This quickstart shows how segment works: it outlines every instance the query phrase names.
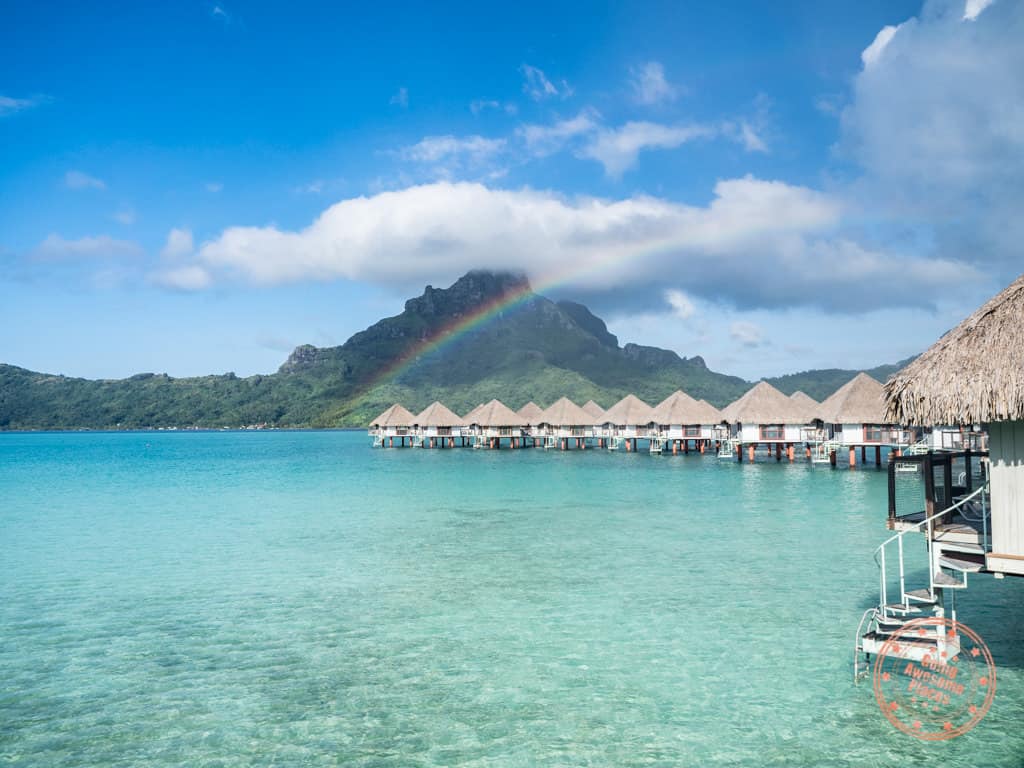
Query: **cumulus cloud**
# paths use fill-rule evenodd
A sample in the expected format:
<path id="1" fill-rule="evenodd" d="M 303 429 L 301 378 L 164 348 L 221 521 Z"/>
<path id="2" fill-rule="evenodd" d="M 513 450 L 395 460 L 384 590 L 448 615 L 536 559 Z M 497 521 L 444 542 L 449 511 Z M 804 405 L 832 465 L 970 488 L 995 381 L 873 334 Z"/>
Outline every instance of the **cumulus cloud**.
<path id="1" fill-rule="evenodd" d="M 594 132 L 599 126 L 600 115 L 595 110 L 587 109 L 578 113 L 575 117 L 556 121 L 551 124 L 524 124 L 517 129 L 517 134 L 523 141 L 528 152 L 536 157 L 543 157 L 559 151 L 576 138 Z"/>
<path id="2" fill-rule="evenodd" d="M 665 300 L 671 308 L 672 314 L 680 319 L 687 320 L 693 316 L 696 310 L 693 301 L 682 291 L 675 289 L 670 289 L 665 291 L 664 296 Z"/>
<path id="3" fill-rule="evenodd" d="M 652 61 L 647 63 L 642 67 L 633 71 L 631 83 L 636 100 L 641 104 L 650 105 L 662 102 L 674 100 L 678 95 L 678 90 L 666 80 L 662 63 Z"/>
<path id="4" fill-rule="evenodd" d="M 522 269 L 539 280 L 554 275 L 578 291 L 600 291 L 625 302 L 631 293 L 663 295 L 666 279 L 690 296 L 757 307 L 817 305 L 832 311 L 860 311 L 892 302 L 930 304 L 937 289 L 976 279 L 977 275 L 962 263 L 925 260 L 873 251 L 837 234 L 843 206 L 830 196 L 808 188 L 748 177 L 718 182 L 708 206 L 688 206 L 642 195 L 617 201 L 567 197 L 530 189 L 500 190 L 473 183 L 435 183 L 344 200 L 329 207 L 308 227 L 295 231 L 271 227 L 230 227 L 198 249 L 193 265 L 204 272 L 188 275 L 198 288 L 217 280 L 239 279 L 260 284 L 339 279 L 360 280 L 403 286 L 454 278 L 471 268 Z"/>
<path id="5" fill-rule="evenodd" d="M 505 139 L 490 139 L 477 135 L 458 137 L 451 135 L 426 137 L 416 144 L 401 149 L 398 154 L 404 159 L 422 163 L 437 163 L 454 159 L 464 159 L 473 164 L 479 164 L 492 158 L 503 150 L 506 144 Z"/>
<path id="6" fill-rule="evenodd" d="M 700 124 L 692 124 L 669 126 L 648 122 L 629 122 L 618 129 L 601 129 L 588 144 L 580 151 L 580 155 L 596 160 L 602 164 L 608 177 L 618 178 L 636 163 L 639 153 L 646 150 L 675 148 L 689 141 L 714 135 L 714 129 Z"/>
<path id="7" fill-rule="evenodd" d="M 40 261 L 57 261 L 73 259 L 90 259 L 136 257 L 143 256 L 143 250 L 137 243 L 113 238 L 108 235 L 88 236 L 73 240 L 68 240 L 56 234 L 50 234 L 44 240 L 31 254 L 34 259 Z"/>
<path id="8" fill-rule="evenodd" d="M 731 338 L 743 346 L 751 348 L 761 346 L 767 343 L 765 338 L 763 329 L 756 324 L 746 321 L 736 321 L 731 324 L 729 331 Z"/>
<path id="9" fill-rule="evenodd" d="M 80 190 L 81 189 L 95 189 L 102 190 L 106 188 L 105 182 L 100 179 L 77 170 L 71 170 L 66 173 L 64 179 L 65 186 L 70 189 Z"/>
<path id="10" fill-rule="evenodd" d="M 539 101 L 554 97 L 564 99 L 570 97 L 574 92 L 564 78 L 556 85 L 546 76 L 543 70 L 524 63 L 520 69 L 524 79 L 523 92 L 530 96 L 534 101 Z"/>
<path id="11" fill-rule="evenodd" d="M 169 260 L 177 260 L 188 256 L 192 254 L 194 250 L 193 236 L 190 230 L 186 229 L 173 228 L 169 232 L 166 243 L 161 252 L 161 258 Z"/>
<path id="12" fill-rule="evenodd" d="M 976 19 L 986 8 L 992 4 L 993 0 L 966 0 L 962 19 L 972 21 Z"/>
<path id="13" fill-rule="evenodd" d="M 156 272 L 152 277 L 152 281 L 157 284 L 170 289 L 189 292 L 201 290 L 211 285 L 212 279 L 207 270 L 197 265 L 189 265 L 185 266 Z"/>
<path id="14" fill-rule="evenodd" d="M 1006 279 L 1020 271 L 1020 243 L 1024 238 L 1024 219 L 1019 213 L 1024 201 L 1024 87 L 1024 3 L 956 3 L 928 2 L 919 17 L 881 31 L 863 55 L 864 66 L 854 80 L 851 98 L 841 115 L 840 156 L 855 162 L 864 171 L 855 191 L 866 208 L 897 220 L 898 225 L 925 229 L 920 239 L 934 242 L 937 254 L 951 259 L 967 253 L 975 261 L 1001 264 Z"/>

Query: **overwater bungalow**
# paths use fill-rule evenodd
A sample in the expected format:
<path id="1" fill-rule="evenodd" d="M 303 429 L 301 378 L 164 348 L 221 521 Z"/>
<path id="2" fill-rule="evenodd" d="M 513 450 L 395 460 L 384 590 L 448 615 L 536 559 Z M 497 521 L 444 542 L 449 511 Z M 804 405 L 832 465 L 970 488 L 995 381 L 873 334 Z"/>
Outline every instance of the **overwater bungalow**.
<path id="1" fill-rule="evenodd" d="M 586 440 L 594 436 L 593 417 L 579 406 L 566 397 L 562 397 L 545 410 L 537 419 L 538 426 L 541 431 L 539 436 L 543 438 L 545 448 L 559 447 L 563 451 L 571 446 L 580 449 L 586 448 Z"/>
<path id="2" fill-rule="evenodd" d="M 754 461 L 758 445 L 766 445 L 770 453 L 774 449 L 776 459 L 780 461 L 784 449 L 790 461 L 794 459 L 795 445 L 805 440 L 805 430 L 809 420 L 808 416 L 799 405 L 767 382 L 761 381 L 755 385 L 745 394 L 722 410 L 722 420 L 730 426 L 730 437 L 725 453 L 735 452 L 738 461 L 743 461 L 742 450 L 746 446 L 749 461 Z"/>
<path id="3" fill-rule="evenodd" d="M 703 454 L 707 447 L 716 437 L 716 427 L 721 421 L 722 417 L 719 411 L 704 401 L 697 401 L 681 390 L 677 390 L 652 409 L 652 419 L 659 433 L 657 438 L 651 438 L 650 447 L 651 452 L 660 452 L 670 445 L 673 455 L 681 451 L 688 453 L 691 447 Z"/>
<path id="4" fill-rule="evenodd" d="M 790 399 L 806 419 L 807 423 L 802 429 L 802 440 L 807 443 L 826 439 L 826 434 L 821 423 L 815 423 L 820 403 L 802 391 L 798 390 L 789 396 Z"/>
<path id="5" fill-rule="evenodd" d="M 835 451 L 840 448 L 848 449 L 850 467 L 857 464 L 857 449 L 860 448 L 860 459 L 862 463 L 866 461 L 868 448 L 872 448 L 876 467 L 882 464 L 882 449 L 901 450 L 913 442 L 911 431 L 886 421 L 886 403 L 882 384 L 865 373 L 858 373 L 855 377 L 841 387 L 814 410 L 815 417 L 822 423 L 826 438 L 818 445 L 829 449 L 831 462 L 835 464 Z"/>
<path id="6" fill-rule="evenodd" d="M 542 438 L 541 431 L 539 425 L 539 419 L 544 410 L 532 401 L 530 401 L 516 412 L 524 421 L 526 425 L 525 428 L 526 435 L 533 446 L 539 445 Z"/>
<path id="7" fill-rule="evenodd" d="M 599 447 L 606 446 L 611 450 L 617 449 L 620 442 L 624 442 L 627 451 L 635 451 L 638 446 L 638 439 L 648 439 L 652 436 L 657 437 L 658 433 L 653 422 L 653 410 L 650 405 L 641 400 L 633 394 L 629 394 L 610 408 L 600 417 L 602 421 L 598 426 L 597 433 Z"/>
<path id="8" fill-rule="evenodd" d="M 467 426 L 469 435 L 473 436 L 473 448 L 500 449 L 503 440 L 508 441 L 509 447 L 524 447 L 527 421 L 497 399 L 493 400 L 476 408 L 463 419 Z"/>
<path id="9" fill-rule="evenodd" d="M 415 419 L 412 413 L 396 402 L 374 419 L 369 426 L 369 434 L 373 439 L 373 447 L 383 447 L 386 443 L 388 447 L 394 447 L 394 439 L 399 438 L 400 446 L 404 446 L 407 438 L 411 441 L 413 433 L 412 426 Z"/>
<path id="10" fill-rule="evenodd" d="M 413 428 L 417 444 L 428 448 L 443 447 L 455 447 L 456 440 L 465 441 L 461 431 L 465 425 L 463 419 L 439 402 L 435 401 L 414 418 Z"/>
<path id="11" fill-rule="evenodd" d="M 954 425 L 982 425 L 989 434 L 989 455 L 970 450 L 890 458 L 888 527 L 898 532 L 880 546 L 874 556 L 880 567 L 879 604 L 867 610 L 862 619 L 855 654 L 855 678 L 865 674 L 870 665 L 863 663 L 911 618 L 930 615 L 956 620 L 955 592 L 967 588 L 969 574 L 1024 575 L 1024 322 L 1024 274 L 894 376 L 884 385 L 886 412 L 883 422 L 929 426 Z M 920 462 L 923 472 L 923 510 L 901 510 L 906 498 L 896 492 L 896 464 Z M 920 660 L 927 654 L 958 654 L 961 638 L 955 633 L 928 632 L 906 648 L 907 655 Z M 913 581 L 905 570 L 904 551 L 923 539 L 929 565 L 925 578 Z M 898 576 L 898 591 L 891 589 Z"/>

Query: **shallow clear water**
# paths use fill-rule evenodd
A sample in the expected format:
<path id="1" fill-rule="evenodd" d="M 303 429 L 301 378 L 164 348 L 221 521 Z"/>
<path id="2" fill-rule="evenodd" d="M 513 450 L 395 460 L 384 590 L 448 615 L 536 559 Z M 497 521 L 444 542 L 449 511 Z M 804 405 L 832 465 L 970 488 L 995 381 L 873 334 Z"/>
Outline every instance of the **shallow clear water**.
<path id="1" fill-rule="evenodd" d="M 926 744 L 895 731 L 878 710 L 869 684 L 851 684 L 852 641 L 860 614 L 875 598 L 874 546 L 885 538 L 885 473 L 773 462 L 743 466 L 709 456 L 668 457 L 603 452 L 372 450 L 364 433 L 0 434 L 0 764 L 29 766 L 172 765 L 552 766 L 557 765 L 1022 766 L 1024 755 L 1024 580 L 976 577 L 958 602 L 960 618 L 985 638 L 999 666 L 998 691 L 991 712 L 973 732 L 952 741 Z"/>

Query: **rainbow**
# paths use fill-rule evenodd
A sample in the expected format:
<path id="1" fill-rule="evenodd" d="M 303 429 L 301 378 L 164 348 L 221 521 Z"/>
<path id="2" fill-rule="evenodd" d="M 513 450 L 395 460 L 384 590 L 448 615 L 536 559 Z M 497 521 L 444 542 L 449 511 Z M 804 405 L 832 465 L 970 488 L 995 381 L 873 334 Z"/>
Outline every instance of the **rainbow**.
<path id="1" fill-rule="evenodd" d="M 524 286 L 512 290 L 480 306 L 470 313 L 438 329 L 430 336 L 413 345 L 400 356 L 388 364 L 363 385 L 363 395 L 385 381 L 398 377 L 420 359 L 442 350 L 468 334 L 486 325 L 502 313 L 522 304 L 542 291 L 549 290 L 571 282 L 584 273 L 592 275 L 597 271 L 591 262 L 583 268 L 578 267 L 543 278 L 534 284 L 527 282 Z M 608 262 L 620 262 L 622 257 L 611 257 Z M 601 264 L 599 269 L 611 264 Z"/>

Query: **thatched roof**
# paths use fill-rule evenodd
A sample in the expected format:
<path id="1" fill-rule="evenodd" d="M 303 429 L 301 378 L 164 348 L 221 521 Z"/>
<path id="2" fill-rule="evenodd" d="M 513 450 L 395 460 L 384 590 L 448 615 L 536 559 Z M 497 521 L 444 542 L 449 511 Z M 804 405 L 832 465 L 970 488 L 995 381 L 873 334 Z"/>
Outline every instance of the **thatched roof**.
<path id="1" fill-rule="evenodd" d="M 791 401 L 800 409 L 800 413 L 804 416 L 805 421 L 809 422 L 816 418 L 820 418 L 820 403 L 803 392 L 798 390 L 789 396 Z"/>
<path id="2" fill-rule="evenodd" d="M 804 424 L 808 421 L 797 404 L 777 389 L 764 380 L 755 385 L 746 393 L 721 411 L 722 418 L 729 423 L 760 424 Z"/>
<path id="3" fill-rule="evenodd" d="M 678 390 L 653 408 L 652 421 L 662 425 L 690 425 L 715 424 L 720 421 L 720 415 L 718 411 L 704 401 L 697 401 L 681 390 Z"/>
<path id="4" fill-rule="evenodd" d="M 467 425 L 477 423 L 476 419 L 477 413 L 484 408 L 484 404 L 481 403 L 466 414 L 462 418 L 463 422 Z"/>
<path id="5" fill-rule="evenodd" d="M 886 421 L 908 425 L 923 426 L 969 424 L 1024 419 L 1024 274 L 941 338 L 919 357 L 889 379 L 884 388 L 887 404 Z"/>
<path id="6" fill-rule="evenodd" d="M 467 424 L 472 423 L 488 427 L 505 427 L 526 426 L 526 421 L 498 400 L 494 399 L 484 405 L 479 407 L 471 413 L 472 419 L 468 415 L 464 420 Z"/>
<path id="7" fill-rule="evenodd" d="M 824 401 L 816 411 L 817 417 L 826 423 L 841 424 L 886 424 L 884 391 L 881 383 L 862 372 L 858 374 Z"/>
<path id="8" fill-rule="evenodd" d="M 606 423 L 623 426 L 632 425 L 645 425 L 652 422 L 653 409 L 649 405 L 632 394 L 629 394 L 606 411 L 601 418 L 601 423 Z"/>
<path id="9" fill-rule="evenodd" d="M 411 412 L 406 409 L 401 405 L 396 403 L 389 407 L 370 423 L 370 426 L 379 427 L 406 427 L 411 426 L 414 422 L 415 418 Z"/>
<path id="10" fill-rule="evenodd" d="M 445 406 L 439 402 L 436 401 L 415 417 L 414 423 L 420 426 L 433 427 L 442 427 L 463 426 L 465 423 L 462 418 L 458 416 Z"/>
<path id="11" fill-rule="evenodd" d="M 588 400 L 581 408 L 588 413 L 594 419 L 594 423 L 603 423 L 603 418 L 605 411 L 593 400 Z"/>
<path id="12" fill-rule="evenodd" d="M 539 418 L 544 411 L 537 405 L 534 402 L 530 401 L 516 412 L 527 424 L 532 425 L 540 423 Z"/>
<path id="13" fill-rule="evenodd" d="M 566 397 L 562 397 L 543 412 L 536 423 L 542 423 L 557 426 L 581 426 L 593 424 L 594 418 L 580 407 Z"/>

